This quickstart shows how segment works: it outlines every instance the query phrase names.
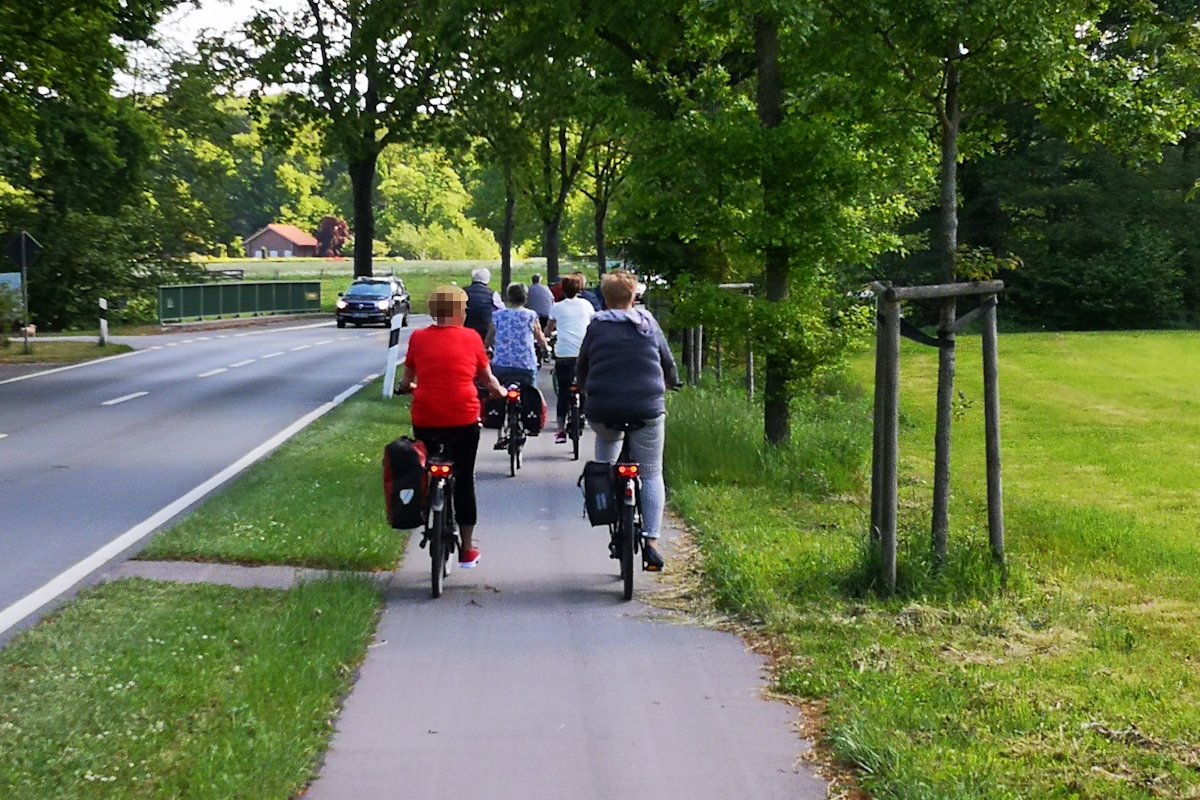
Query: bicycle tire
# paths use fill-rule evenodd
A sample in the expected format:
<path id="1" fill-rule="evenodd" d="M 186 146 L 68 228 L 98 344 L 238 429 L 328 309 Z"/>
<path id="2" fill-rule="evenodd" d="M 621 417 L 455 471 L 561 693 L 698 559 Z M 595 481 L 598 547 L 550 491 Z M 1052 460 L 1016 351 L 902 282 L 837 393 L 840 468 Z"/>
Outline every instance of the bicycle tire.
<path id="1" fill-rule="evenodd" d="M 629 602 L 633 596 L 634 574 L 634 538 L 636 534 L 635 527 L 635 510 L 634 506 L 622 505 L 620 532 L 620 552 L 621 574 L 623 581 L 622 599 Z"/>
<path id="2" fill-rule="evenodd" d="M 577 400 L 572 402 L 569 414 L 568 427 L 568 434 L 572 444 L 572 460 L 579 460 L 581 429 L 579 409 Z"/>
<path id="3" fill-rule="evenodd" d="M 443 527 L 444 521 L 444 511 L 435 511 L 431 512 L 431 534 L 429 538 L 429 545 L 431 564 L 431 598 L 436 599 L 442 595 L 445 574 L 446 546 Z"/>

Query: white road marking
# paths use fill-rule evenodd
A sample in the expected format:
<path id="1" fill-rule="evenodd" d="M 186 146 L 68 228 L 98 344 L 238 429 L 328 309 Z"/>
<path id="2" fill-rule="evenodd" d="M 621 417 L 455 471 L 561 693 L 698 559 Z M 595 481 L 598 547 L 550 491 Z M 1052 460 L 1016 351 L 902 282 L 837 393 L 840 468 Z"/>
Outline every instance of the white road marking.
<path id="1" fill-rule="evenodd" d="M 324 404 L 295 422 L 217 474 L 57 576 L 33 592 L 0 611 L 0 634 L 4 633 L 26 617 L 70 588 L 102 566 L 281 445 L 297 433 L 347 400 L 362 388 L 362 383 L 355 383 L 328 403 Z"/>
<path id="2" fill-rule="evenodd" d="M 163 346 L 159 345 L 155 345 L 148 349 L 153 350 L 161 350 Z"/>
<path id="3" fill-rule="evenodd" d="M 362 382 L 364 384 L 368 384 L 372 382 L 376 379 L 380 377 L 381 373 L 372 373 L 365 377 Z"/>
<path id="4" fill-rule="evenodd" d="M 7 438 L 8 438 L 9 435 L 7 434 L 0 434 L 0 440 Z"/>
<path id="5" fill-rule="evenodd" d="M 314 343 L 313 347 L 316 347 L 332 343 L 336 340 L 330 339 L 327 340 L 324 340 Z"/>
<path id="6" fill-rule="evenodd" d="M 246 360 L 240 361 L 230 365 L 230 368 L 238 368 L 255 362 L 257 360 L 252 358 Z"/>
<path id="7" fill-rule="evenodd" d="M 185 344 L 192 343 L 196 340 L 193 339 L 182 340 L 181 344 Z"/>
<path id="8" fill-rule="evenodd" d="M 170 342 L 166 344 L 166 347 L 173 347 L 178 346 L 179 342 Z"/>
<path id="9" fill-rule="evenodd" d="M 102 406 L 113 406 L 148 395 L 148 391 L 141 391 L 110 400 L 101 403 Z"/>
<path id="10" fill-rule="evenodd" d="M 148 351 L 145 350 L 136 350 L 130 352 L 56 368 L 4 380 L 0 380 L 0 385 L 8 384 L 26 380 L 33 378 L 94 365 L 118 359 L 132 357 Z"/>
<path id="11" fill-rule="evenodd" d="M 284 351 L 277 351 L 272 353 L 267 354 L 261 357 L 262 360 L 273 358 L 284 355 Z"/>
<path id="12" fill-rule="evenodd" d="M 229 338 L 229 335 L 225 334 L 221 334 L 216 336 L 217 339 L 224 339 Z"/>
<path id="13" fill-rule="evenodd" d="M 312 348 L 312 345 L 301 345 L 291 349 L 292 352 L 296 352 Z"/>
<path id="14" fill-rule="evenodd" d="M 217 368 L 197 375 L 198 378 L 204 378 L 216 375 L 227 371 L 227 368 Z"/>
<path id="15" fill-rule="evenodd" d="M 199 337 L 194 341 L 206 341 L 210 340 L 211 337 Z"/>

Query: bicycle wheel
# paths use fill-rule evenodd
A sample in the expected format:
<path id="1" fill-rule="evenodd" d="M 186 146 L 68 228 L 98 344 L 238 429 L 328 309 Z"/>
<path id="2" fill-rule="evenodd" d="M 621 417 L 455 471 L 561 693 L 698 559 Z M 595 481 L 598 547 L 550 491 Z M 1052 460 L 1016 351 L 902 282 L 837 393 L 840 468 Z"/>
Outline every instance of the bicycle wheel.
<path id="1" fill-rule="evenodd" d="M 445 573 L 446 545 L 443 528 L 444 524 L 444 511 L 431 511 L 429 546 L 431 562 L 431 597 L 435 599 L 441 597 Z"/>
<path id="2" fill-rule="evenodd" d="M 621 574 L 623 581 L 623 599 L 628 602 L 633 596 L 634 568 L 635 507 L 631 506 L 623 506 L 622 510 L 620 530 L 620 554 Z"/>
<path id="3" fill-rule="evenodd" d="M 572 442 L 573 460 L 579 460 L 579 454 L 581 434 L 581 429 L 579 407 L 577 399 L 572 402 L 569 412 L 568 427 L 568 435 Z"/>

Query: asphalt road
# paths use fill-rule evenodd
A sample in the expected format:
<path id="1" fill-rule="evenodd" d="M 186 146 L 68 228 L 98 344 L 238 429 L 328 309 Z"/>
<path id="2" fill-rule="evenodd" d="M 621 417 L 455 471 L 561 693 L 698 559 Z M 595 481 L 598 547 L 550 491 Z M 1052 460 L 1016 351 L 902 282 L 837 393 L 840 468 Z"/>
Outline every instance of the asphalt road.
<path id="1" fill-rule="evenodd" d="M 826 797 L 826 785 L 796 761 L 807 745 L 794 733 L 795 710 L 763 699 L 763 665 L 736 636 L 672 623 L 641 602 L 622 603 L 615 561 L 608 558 L 606 529 L 591 528 L 582 517 L 582 500 L 574 481 L 582 469 L 548 433 L 528 442 L 525 465 L 516 478 L 508 478 L 507 455 L 490 450 L 494 434 L 486 431 L 478 465 L 480 516 L 477 537 L 483 559 L 474 571 L 454 570 L 440 600 L 429 599 L 429 558 L 411 537 L 406 557 L 388 589 L 388 605 L 355 687 L 339 717 L 332 747 L 306 799 L 478 797 L 490 800 L 609 800 L 613 798 L 712 800 Z M 639 572 L 638 597 L 654 589 L 655 577 Z M 585 461 L 592 447 L 590 433 L 582 450 Z"/>
<path id="2" fill-rule="evenodd" d="M 136 353 L 43 375 L 0 381 L 0 637 L 13 623 L 13 605 L 148 519 L 370 375 L 384 372 L 388 332 L 383 328 L 335 329 L 332 323 L 293 322 L 252 329 L 231 329 L 135 338 Z"/>

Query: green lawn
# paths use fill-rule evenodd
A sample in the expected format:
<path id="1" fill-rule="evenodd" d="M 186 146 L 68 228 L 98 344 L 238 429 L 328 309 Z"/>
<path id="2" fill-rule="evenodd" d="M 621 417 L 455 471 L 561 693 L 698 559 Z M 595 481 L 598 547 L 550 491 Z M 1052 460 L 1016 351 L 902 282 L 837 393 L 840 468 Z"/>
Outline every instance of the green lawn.
<path id="1" fill-rule="evenodd" d="M 129 352 L 132 348 L 125 345 L 110 344 L 101 348 L 94 340 L 90 341 L 68 342 L 64 341 L 40 342 L 35 339 L 31 340 L 31 353 L 25 353 L 22 339 L 13 337 L 6 347 L 0 347 L 0 364 L 72 364 Z"/>
<path id="2" fill-rule="evenodd" d="M 335 412 L 322 418 L 289 441 L 287 445 L 253 468 L 227 491 L 211 499 L 194 514 L 152 540 L 140 558 L 231 562 L 249 564 L 283 564 L 343 570 L 391 570 L 403 552 L 405 536 L 387 526 L 382 485 L 382 454 L 385 444 L 401 434 L 412 434 L 407 399 L 382 400 L 380 382 L 374 382 Z"/>
<path id="3" fill-rule="evenodd" d="M 128 580 L 88 590 L 60 612 L 14 639 L 0 654 L 0 796 L 8 800 L 156 798 L 290 800 L 310 781 L 329 737 L 338 707 L 365 652 L 381 604 L 378 590 L 366 581 L 334 580 L 310 583 L 288 592 L 182 585 Z"/>
<path id="4" fill-rule="evenodd" d="M 871 592 L 864 481 L 816 486 L 798 478 L 785 490 L 769 464 L 739 487 L 698 470 L 715 429 L 741 425 L 733 398 L 678 396 L 672 410 L 668 458 L 675 505 L 692 521 L 702 547 L 704 573 L 724 608 L 759 619 L 782 645 L 777 683 L 782 691 L 827 703 L 823 742 L 840 762 L 851 765 L 874 798 L 1200 798 L 1200 552 L 1196 512 L 1200 504 L 1200 334 L 1022 334 L 1001 338 L 1001 380 L 1008 537 L 1015 578 L 1004 596 L 988 563 L 984 475 L 982 399 L 978 338 L 960 339 L 960 400 L 955 435 L 951 562 L 940 576 L 930 568 L 928 540 L 936 353 L 906 346 L 903 373 L 901 598 L 884 601 Z M 843 442 L 834 474 L 857 462 L 864 470 L 870 443 L 868 390 L 799 405 L 800 436 Z M 818 452 L 799 441 L 788 454 L 792 474 L 829 470 Z M 870 358 L 856 360 L 853 375 L 870 381 Z M 736 457 L 736 446 L 724 441 L 719 451 L 726 460 Z M 753 443 L 758 432 L 748 427 L 737 434 Z"/>

